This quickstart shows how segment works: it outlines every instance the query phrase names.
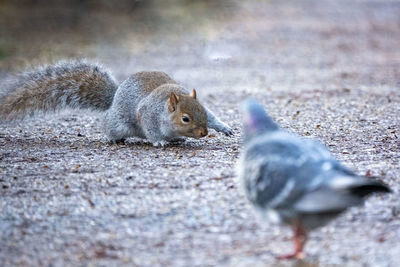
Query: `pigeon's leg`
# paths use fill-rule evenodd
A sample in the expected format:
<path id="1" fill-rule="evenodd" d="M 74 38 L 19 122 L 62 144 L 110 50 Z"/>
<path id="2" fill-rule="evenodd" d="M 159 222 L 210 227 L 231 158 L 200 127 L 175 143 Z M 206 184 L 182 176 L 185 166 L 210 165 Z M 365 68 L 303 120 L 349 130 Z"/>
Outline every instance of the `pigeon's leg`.
<path id="1" fill-rule="evenodd" d="M 295 249 L 293 253 L 287 255 L 277 256 L 276 258 L 280 260 L 287 259 L 302 259 L 305 257 L 305 253 L 303 252 L 304 246 L 307 240 L 307 231 L 302 226 L 301 222 L 297 222 L 294 227 L 294 235 L 293 239 L 294 245 L 294 249 Z"/>

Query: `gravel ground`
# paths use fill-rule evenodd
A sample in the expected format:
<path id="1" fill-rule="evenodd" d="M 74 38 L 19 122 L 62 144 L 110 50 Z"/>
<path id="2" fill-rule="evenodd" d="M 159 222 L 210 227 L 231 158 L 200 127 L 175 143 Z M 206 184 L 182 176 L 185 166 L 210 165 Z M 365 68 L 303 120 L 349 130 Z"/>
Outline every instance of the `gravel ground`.
<path id="1" fill-rule="evenodd" d="M 68 20 L 72 11 L 51 7 L 29 11 L 6 5 L 0 7 L 0 23 L 1 27 L 0 51 L 12 51 L 0 58 L 0 78 L 29 64 L 50 62 L 59 58 L 84 56 L 98 60 L 111 69 L 119 81 L 133 72 L 145 69 L 165 70 L 188 88 L 196 87 L 201 101 L 235 129 L 235 136 L 228 137 L 212 132 L 208 137 L 159 148 L 131 138 L 126 144 L 112 145 L 107 142 L 101 128 L 101 114 L 72 111 L 10 123 L 0 122 L 0 262 L 2 266 L 260 266 L 399 266 L 400 236 L 400 126 L 400 1 L 297 1 L 256 1 L 238 2 L 184 1 L 179 5 L 151 5 L 117 15 L 102 10 L 77 12 L 72 24 L 65 23 L 57 14 L 62 11 Z M 238 184 L 235 169 L 241 149 L 241 120 L 238 102 L 250 96 L 260 99 L 275 119 L 285 128 L 301 135 L 316 138 L 325 144 L 334 155 L 359 174 L 371 173 L 389 184 L 393 190 L 393 194 L 372 196 L 363 207 L 353 208 L 327 226 L 313 232 L 306 248 L 309 256 L 303 261 L 276 261 L 274 255 L 292 251 L 290 229 L 259 220 L 245 200 Z M 43 28 L 43 21 L 51 25 Z"/>

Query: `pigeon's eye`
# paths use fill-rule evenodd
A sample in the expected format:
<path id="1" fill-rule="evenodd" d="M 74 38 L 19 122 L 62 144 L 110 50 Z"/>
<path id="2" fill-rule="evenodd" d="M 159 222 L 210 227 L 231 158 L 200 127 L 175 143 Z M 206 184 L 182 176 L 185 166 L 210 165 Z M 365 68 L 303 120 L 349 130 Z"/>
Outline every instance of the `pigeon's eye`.
<path id="1" fill-rule="evenodd" d="M 190 117 L 186 115 L 183 115 L 182 118 L 182 122 L 186 124 L 190 122 Z"/>

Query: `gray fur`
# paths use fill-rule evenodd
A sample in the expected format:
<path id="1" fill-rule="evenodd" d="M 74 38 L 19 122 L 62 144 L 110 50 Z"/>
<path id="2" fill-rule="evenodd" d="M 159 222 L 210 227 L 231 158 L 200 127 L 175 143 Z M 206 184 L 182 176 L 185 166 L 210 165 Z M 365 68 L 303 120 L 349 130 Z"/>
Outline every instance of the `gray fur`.
<path id="1" fill-rule="evenodd" d="M 116 141 L 133 136 L 148 139 L 151 143 L 156 143 L 162 140 L 169 141 L 178 137 L 175 132 L 168 110 L 167 102 L 169 98 L 170 91 L 160 90 L 160 86 L 150 93 L 143 92 L 139 81 L 133 77 L 131 77 L 121 84 L 117 92 L 113 103 L 110 109 L 106 112 L 105 121 L 105 130 L 111 141 Z M 187 93 L 180 85 L 171 85 L 174 93 L 179 94 Z M 140 116 L 140 121 L 137 120 Z"/>
<path id="2" fill-rule="evenodd" d="M 83 61 L 62 61 L 56 64 L 42 67 L 20 74 L 8 88 L 0 93 L 0 117 L 10 120 L 58 110 L 65 108 L 98 110 L 104 113 L 104 129 L 110 141 L 117 142 L 129 137 L 137 137 L 147 139 L 154 144 L 164 144 L 168 142 L 178 140 L 180 136 L 174 126 L 168 107 L 170 93 L 174 91 L 175 95 L 190 94 L 184 88 L 178 85 L 167 75 L 161 72 L 144 72 L 136 73 L 126 80 L 118 87 L 113 77 L 100 66 Z M 228 135 L 232 134 L 232 130 L 225 124 L 216 118 L 211 112 L 207 111 L 207 118 L 211 127 Z M 198 112 L 193 116 L 204 114 L 204 118 L 196 118 L 201 121 L 205 120 L 206 114 Z"/>
<path id="3" fill-rule="evenodd" d="M 0 107 L 0 114 L 2 118 L 10 120 L 34 115 L 38 113 L 54 112 L 54 111 L 66 108 L 79 108 L 103 111 L 108 109 L 112 102 L 117 86 L 112 76 L 100 66 L 83 61 L 62 61 L 54 65 L 40 67 L 34 70 L 23 73 L 15 77 L 15 78 L 1 98 Z"/>
<path id="4" fill-rule="evenodd" d="M 208 108 L 204 107 L 206 111 L 207 115 L 208 125 L 208 127 L 215 130 L 219 132 L 221 132 L 228 136 L 229 136 L 233 134 L 233 130 L 227 125 L 217 118 Z"/>
<path id="5" fill-rule="evenodd" d="M 175 84 L 168 84 L 169 90 L 162 90 L 166 87 L 161 86 L 150 93 L 143 92 L 139 81 L 133 77 L 131 77 L 121 84 L 117 92 L 113 103 L 109 111 L 106 112 L 105 121 L 105 129 L 108 136 L 112 141 L 116 141 L 134 136 L 147 139 L 154 144 L 164 144 L 179 139 L 180 135 L 177 134 L 168 111 L 168 100 L 171 91 L 178 95 L 190 93 L 182 86 Z M 229 135 L 233 133 L 230 127 L 222 122 L 206 108 L 207 113 L 208 125 L 211 128 Z M 138 121 L 138 115 L 141 119 L 141 122 Z"/>

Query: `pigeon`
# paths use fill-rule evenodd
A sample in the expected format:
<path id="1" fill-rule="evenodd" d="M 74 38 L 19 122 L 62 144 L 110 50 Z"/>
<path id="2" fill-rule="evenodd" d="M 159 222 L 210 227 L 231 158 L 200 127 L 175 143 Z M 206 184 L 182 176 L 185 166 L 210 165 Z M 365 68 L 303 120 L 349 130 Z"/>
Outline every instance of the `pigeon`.
<path id="1" fill-rule="evenodd" d="M 294 252 L 290 254 L 276 257 L 280 259 L 301 259 L 305 257 L 304 248 L 309 231 L 326 224 L 349 207 L 362 204 L 366 196 L 375 192 L 387 193 L 391 191 L 387 185 L 373 178 L 359 176 L 344 166 L 330 154 L 330 153 L 322 144 L 315 140 L 300 137 L 281 129 L 268 115 L 262 106 L 255 100 L 251 99 L 244 102 L 244 146 L 239 165 L 239 177 L 247 198 L 252 205 L 269 221 L 288 225 L 294 230 Z"/>

